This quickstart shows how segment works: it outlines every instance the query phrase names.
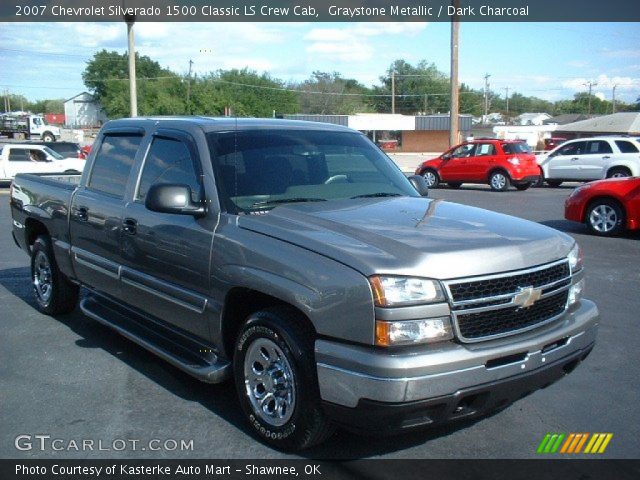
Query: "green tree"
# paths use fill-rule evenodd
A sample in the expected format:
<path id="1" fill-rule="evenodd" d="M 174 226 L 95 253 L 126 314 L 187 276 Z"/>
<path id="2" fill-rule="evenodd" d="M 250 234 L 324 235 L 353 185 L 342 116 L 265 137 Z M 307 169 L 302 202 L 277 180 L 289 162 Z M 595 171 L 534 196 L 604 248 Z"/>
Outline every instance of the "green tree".
<path id="1" fill-rule="evenodd" d="M 346 115 L 371 111 L 372 107 L 368 102 L 368 94 L 372 91 L 355 80 L 342 78 L 338 72 L 327 73 L 327 72 L 314 71 L 310 78 L 297 85 L 296 88 L 300 91 L 299 98 L 300 113 L 317 114 L 323 114 Z"/>

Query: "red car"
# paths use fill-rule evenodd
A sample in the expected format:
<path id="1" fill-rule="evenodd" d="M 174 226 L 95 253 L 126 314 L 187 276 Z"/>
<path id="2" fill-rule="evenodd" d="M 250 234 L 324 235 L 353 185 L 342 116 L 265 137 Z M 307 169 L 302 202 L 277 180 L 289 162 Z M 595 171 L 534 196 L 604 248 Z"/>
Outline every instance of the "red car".
<path id="1" fill-rule="evenodd" d="M 585 223 L 591 232 L 598 235 L 608 236 L 617 234 L 625 229 L 632 230 L 640 229 L 640 177 L 628 177 L 626 178 L 613 178 L 591 182 L 577 188 L 573 192 L 565 201 L 565 218 L 576 222 Z"/>
<path id="2" fill-rule="evenodd" d="M 424 177 L 429 187 L 433 188 L 444 182 L 452 188 L 457 188 L 463 183 L 489 184 L 493 191 L 505 191 L 513 184 L 517 190 L 525 190 L 538 181 L 540 172 L 535 156 L 527 144 L 521 141 L 516 141 L 493 139 L 478 139 L 471 141 L 465 142 L 449 150 L 438 157 L 424 162 L 418 167 L 415 173 Z"/>

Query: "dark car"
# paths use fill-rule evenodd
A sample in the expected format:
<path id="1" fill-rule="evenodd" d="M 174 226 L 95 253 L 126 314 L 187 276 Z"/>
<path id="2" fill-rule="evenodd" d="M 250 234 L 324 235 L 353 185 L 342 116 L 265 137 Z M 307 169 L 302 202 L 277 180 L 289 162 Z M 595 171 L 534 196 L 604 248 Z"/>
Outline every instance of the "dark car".
<path id="1" fill-rule="evenodd" d="M 86 156 L 82 150 L 79 144 L 74 142 L 61 141 L 53 142 L 41 142 L 29 142 L 34 144 L 46 146 L 66 158 L 73 158 L 86 159 Z"/>

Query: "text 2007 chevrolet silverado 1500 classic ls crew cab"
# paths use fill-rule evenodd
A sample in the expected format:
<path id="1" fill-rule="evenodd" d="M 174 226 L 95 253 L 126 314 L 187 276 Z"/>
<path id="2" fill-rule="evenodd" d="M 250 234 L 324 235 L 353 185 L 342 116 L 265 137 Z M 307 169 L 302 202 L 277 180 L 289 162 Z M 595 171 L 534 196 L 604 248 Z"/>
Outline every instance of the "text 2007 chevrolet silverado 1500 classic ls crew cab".
<path id="1" fill-rule="evenodd" d="M 327 439 L 336 423 L 359 429 L 396 430 L 478 416 L 499 409 L 570 372 L 593 349 L 599 317 L 595 304 L 583 298 L 582 253 L 572 238 L 542 225 L 488 211 L 419 196 L 420 179 L 409 179 L 362 134 L 343 127 L 293 121 L 196 118 L 150 118 L 110 121 L 102 128 L 78 186 L 25 174 L 16 177 L 11 200 L 15 242 L 31 256 L 33 286 L 39 308 L 48 315 L 69 312 L 77 304 L 79 285 L 89 290 L 80 303 L 82 311 L 205 382 L 220 382 L 233 376 L 243 412 L 259 438 L 281 449 L 300 449 Z"/>

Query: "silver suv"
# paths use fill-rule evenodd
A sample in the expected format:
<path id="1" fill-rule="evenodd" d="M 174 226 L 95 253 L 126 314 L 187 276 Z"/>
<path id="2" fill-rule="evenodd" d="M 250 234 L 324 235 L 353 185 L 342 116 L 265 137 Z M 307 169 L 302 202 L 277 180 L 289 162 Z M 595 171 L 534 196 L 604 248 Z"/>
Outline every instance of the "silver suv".
<path id="1" fill-rule="evenodd" d="M 545 180 L 552 187 L 560 186 L 563 181 L 590 181 L 606 178 L 640 176 L 640 142 L 634 138 L 622 136 L 604 137 L 583 138 L 568 141 L 557 147 L 544 156 L 537 158 Z"/>

